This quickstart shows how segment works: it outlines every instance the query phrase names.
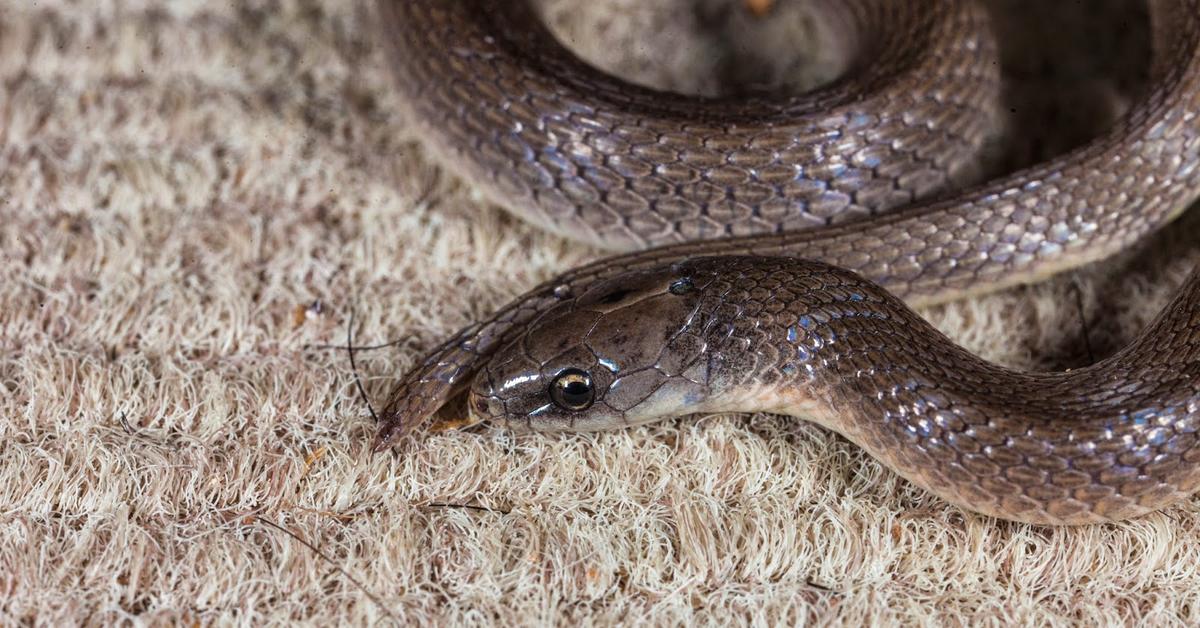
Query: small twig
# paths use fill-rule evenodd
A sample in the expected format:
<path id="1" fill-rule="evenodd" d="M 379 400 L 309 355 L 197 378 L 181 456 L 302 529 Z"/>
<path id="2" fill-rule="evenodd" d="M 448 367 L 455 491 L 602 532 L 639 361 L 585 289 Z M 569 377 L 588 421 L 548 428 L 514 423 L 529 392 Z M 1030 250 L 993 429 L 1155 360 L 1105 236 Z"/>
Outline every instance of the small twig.
<path id="1" fill-rule="evenodd" d="M 303 349 L 334 350 L 352 349 L 355 351 L 361 352 L 381 349 L 393 347 L 402 344 L 406 339 L 400 339 L 380 344 L 357 346 L 351 347 L 347 345 L 327 344 L 320 344 L 316 343 L 303 345 Z"/>
<path id="2" fill-rule="evenodd" d="M 353 330 L 356 308 L 352 305 L 350 311 L 349 321 L 347 327 L 346 347 L 353 374 L 355 384 L 361 396 L 376 424 L 380 422 L 379 418 L 366 392 L 358 373 L 354 354 L 355 348 L 353 344 Z"/>
<path id="3" fill-rule="evenodd" d="M 133 427 L 130 423 L 127 415 L 125 411 L 121 410 L 119 413 L 119 421 L 126 433 L 130 435 L 136 435 L 139 430 Z"/>
<path id="4" fill-rule="evenodd" d="M 813 581 L 812 579 L 806 579 L 805 581 L 808 586 L 821 591 L 840 594 L 841 592 Z"/>
<path id="5" fill-rule="evenodd" d="M 425 504 L 425 507 L 434 508 L 452 508 L 465 509 L 491 513 L 506 514 L 504 515 L 510 514 L 510 511 L 494 509 L 478 505 L 431 502 Z"/>
<path id="6" fill-rule="evenodd" d="M 367 588 L 351 574 L 318 548 L 297 534 L 259 515 L 255 515 L 255 519 L 287 535 L 308 548 L 322 558 L 357 587 L 370 599 L 377 604 L 384 613 L 395 621 L 400 621 L 399 617 L 392 612 L 384 603 L 382 599 Z"/>

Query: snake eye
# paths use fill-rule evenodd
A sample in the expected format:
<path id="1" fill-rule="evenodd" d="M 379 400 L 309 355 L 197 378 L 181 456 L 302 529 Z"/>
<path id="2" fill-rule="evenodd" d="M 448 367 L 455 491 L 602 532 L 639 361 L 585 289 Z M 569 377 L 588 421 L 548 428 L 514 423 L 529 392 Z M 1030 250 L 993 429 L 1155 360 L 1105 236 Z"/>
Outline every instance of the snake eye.
<path id="1" fill-rule="evenodd" d="M 555 404 L 566 410 L 578 411 L 588 408 L 594 400 L 595 392 L 590 375 L 585 371 L 573 368 L 561 371 L 552 382 L 549 391 L 551 398 Z"/>

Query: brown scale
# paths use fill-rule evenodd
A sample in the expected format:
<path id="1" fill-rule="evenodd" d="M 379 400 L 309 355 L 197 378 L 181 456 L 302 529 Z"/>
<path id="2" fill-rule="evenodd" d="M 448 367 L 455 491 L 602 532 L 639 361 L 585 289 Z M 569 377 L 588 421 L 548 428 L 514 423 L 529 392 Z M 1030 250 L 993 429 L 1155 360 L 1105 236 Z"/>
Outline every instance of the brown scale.
<path id="1" fill-rule="evenodd" d="M 1125 350 L 1092 366 L 1063 373 L 1025 373 L 990 364 L 957 346 L 888 292 L 852 273 L 816 262 L 786 258 L 733 256 L 704 258 L 629 272 L 594 284 L 577 297 L 562 300 L 502 349 L 476 375 L 467 401 L 473 422 L 487 421 L 519 429 L 591 431 L 630 426 L 690 413 L 769 412 L 797 415 L 839 432 L 913 482 L 950 501 L 990 515 L 1037 523 L 1076 524 L 1120 519 L 1158 509 L 1200 488 L 1200 341 L 1200 276 Z M 576 406 L 555 396 L 564 374 L 586 384 L 586 400 Z M 1178 347 L 1165 356 L 1160 347 Z"/>
<path id="2" fill-rule="evenodd" d="M 1039 279 L 1113 254 L 1173 219 L 1200 190 L 1200 0 L 1154 0 L 1151 7 L 1155 56 L 1146 93 L 1103 136 L 1052 160 L 929 202 L 919 200 L 964 178 L 995 121 L 999 87 L 996 51 L 984 11 L 966 0 L 832 0 L 821 4 L 852 60 L 848 72 L 829 86 L 803 96 L 705 100 L 636 87 L 592 69 L 556 43 L 525 3 L 495 0 L 380 0 L 384 36 L 407 107 L 431 147 L 496 201 L 548 230 L 627 253 L 579 267 L 533 290 L 446 341 L 399 381 L 386 406 L 376 448 L 383 449 L 469 386 L 472 378 L 514 358 L 500 348 L 527 334 L 538 317 L 615 278 L 706 256 L 807 258 L 850 270 L 913 305 L 949 300 Z M 919 429 L 923 446 L 906 446 L 846 419 L 839 429 L 916 482 L 964 506 L 1014 519 L 1071 522 L 1131 516 L 1190 490 L 1192 410 L 1185 389 L 1196 380 L 1189 347 L 1178 344 L 1191 329 L 1195 286 L 1190 283 L 1161 325 L 1118 356 L 1083 372 L 1104 382 L 1073 373 L 1045 377 L 1014 373 L 981 362 L 883 317 L 835 318 L 825 325 L 870 325 L 853 332 L 876 339 L 905 339 L 891 349 L 869 350 L 866 342 L 811 376 L 832 381 L 836 372 L 846 398 L 890 400 L 876 410 L 879 425 Z M 1127 412 L 1111 425 L 1135 425 L 1135 413 L 1151 409 L 1174 418 L 1170 435 L 1148 429 L 1133 440 L 1080 434 L 1074 442 L 1038 423 L 1054 416 L 1082 417 L 1081 429 L 1098 429 L 1090 418 Z M 829 279 L 805 272 L 801 288 L 784 276 L 763 279 L 763 290 L 805 294 L 842 288 L 847 276 L 831 269 Z M 782 375 L 754 370 L 775 357 L 750 358 L 764 338 L 736 325 L 727 331 L 738 340 L 745 367 L 768 378 Z M 673 377 L 696 383 L 711 374 L 713 362 L 701 358 Z M 637 380 L 652 387 L 668 376 L 646 371 Z M 776 307 L 778 301 L 751 298 L 743 307 Z M 959 466 L 978 482 L 968 486 L 957 483 Z M 695 338 L 680 336 L 680 349 L 695 352 Z M 1176 369 L 1157 365 L 1167 355 Z M 622 406 L 638 395 L 624 391 Z"/>

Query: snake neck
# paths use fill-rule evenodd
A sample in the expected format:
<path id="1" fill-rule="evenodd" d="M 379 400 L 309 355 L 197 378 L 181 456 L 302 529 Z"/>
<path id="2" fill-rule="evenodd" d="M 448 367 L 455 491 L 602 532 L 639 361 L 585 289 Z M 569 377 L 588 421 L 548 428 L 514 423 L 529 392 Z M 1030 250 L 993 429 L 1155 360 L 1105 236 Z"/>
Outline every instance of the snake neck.
<path id="1" fill-rule="evenodd" d="M 696 323 L 711 330 L 713 396 L 730 410 L 765 411 L 799 416 L 837 431 L 915 483 L 949 500 L 989 514 L 1039 523 L 1077 523 L 1121 519 L 1156 509 L 1200 487 L 1200 343 L 1188 340 L 1200 336 L 1200 278 L 1194 276 L 1171 305 L 1130 345 L 1111 357 L 1086 368 L 1063 372 L 1022 372 L 992 364 L 962 349 L 892 296 L 856 275 L 806 262 L 763 258 L 721 262 L 722 281 L 730 290 L 713 292 Z M 788 277 L 787 285 L 775 286 L 780 277 Z"/>

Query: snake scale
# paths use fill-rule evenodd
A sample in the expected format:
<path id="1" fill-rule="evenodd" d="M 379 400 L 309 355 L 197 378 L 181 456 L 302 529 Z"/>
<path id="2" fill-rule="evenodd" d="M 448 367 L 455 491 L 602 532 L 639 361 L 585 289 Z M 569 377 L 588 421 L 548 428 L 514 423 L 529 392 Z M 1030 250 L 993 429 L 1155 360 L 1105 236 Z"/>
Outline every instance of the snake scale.
<path id="1" fill-rule="evenodd" d="M 535 288 L 432 350 L 398 382 L 385 407 L 375 450 L 384 450 L 451 399 L 465 393 L 472 419 L 533 430 L 599 430 L 702 412 L 766 411 L 800 416 L 840 433 L 915 484 L 967 509 L 1006 519 L 1045 524 L 1076 524 L 1125 519 L 1161 508 L 1200 489 L 1200 274 L 1194 273 L 1163 313 L 1129 347 L 1091 366 L 1063 373 L 1024 373 L 990 364 L 952 343 L 908 308 L 1037 280 L 1113 254 L 1175 218 L 1200 191 L 1200 0 L 1151 0 L 1153 59 L 1148 87 L 1125 115 L 1100 137 L 1053 160 L 955 192 L 996 122 L 1000 80 L 988 13 L 969 0 L 812 0 L 849 62 L 840 79 L 807 94 L 711 98 L 684 96 L 637 87 L 589 67 L 559 44 L 524 0 L 380 0 L 382 34 L 409 114 L 426 142 L 451 167 L 515 214 L 556 233 L 623 253 L 576 268 Z"/>

